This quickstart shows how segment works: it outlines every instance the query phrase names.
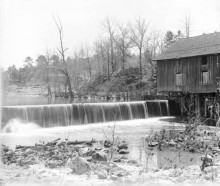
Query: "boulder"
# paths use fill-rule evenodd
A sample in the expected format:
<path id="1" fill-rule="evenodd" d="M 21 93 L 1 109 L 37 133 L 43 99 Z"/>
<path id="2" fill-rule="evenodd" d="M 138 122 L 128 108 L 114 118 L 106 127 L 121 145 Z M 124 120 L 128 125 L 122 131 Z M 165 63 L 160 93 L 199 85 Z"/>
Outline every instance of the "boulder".
<path id="1" fill-rule="evenodd" d="M 121 159 L 119 158 L 113 158 L 113 162 L 121 162 Z"/>
<path id="2" fill-rule="evenodd" d="M 89 171 L 90 169 L 90 167 L 87 161 L 87 159 L 77 156 L 75 158 L 71 159 L 69 163 L 69 167 L 72 169 L 73 173 L 79 174 L 80 175 L 85 173 Z"/>
<path id="3" fill-rule="evenodd" d="M 113 168 L 111 170 L 111 178 L 113 176 L 122 177 L 128 175 L 128 172 L 124 169 L 117 167 Z"/>
<path id="4" fill-rule="evenodd" d="M 96 147 L 95 150 L 98 151 L 102 150 L 102 147 Z"/>
<path id="5" fill-rule="evenodd" d="M 84 147 L 84 148 L 79 149 L 80 154 L 84 156 L 84 155 L 87 156 L 87 155 L 90 150 L 88 147 Z"/>
<path id="6" fill-rule="evenodd" d="M 118 145 L 118 150 L 124 149 L 128 149 L 128 146 L 126 142 L 125 141 L 121 141 L 123 142 Z"/>
<path id="7" fill-rule="evenodd" d="M 28 160 L 21 160 L 17 162 L 20 166 L 32 165 L 36 163 L 36 162 L 30 159 L 26 159 Z"/>
<path id="8" fill-rule="evenodd" d="M 173 139 L 171 139 L 169 143 L 169 145 L 174 146 L 176 145 L 176 141 L 175 143 Z"/>
<path id="9" fill-rule="evenodd" d="M 208 163 L 213 162 L 213 160 L 212 156 L 208 155 L 207 156 L 203 155 L 202 157 L 201 155 L 201 160 L 204 161 L 206 157 L 206 162 L 210 162 Z"/>
<path id="10" fill-rule="evenodd" d="M 185 140 L 182 138 L 178 138 L 177 141 L 179 142 L 183 142 Z"/>
<path id="11" fill-rule="evenodd" d="M 89 156 L 91 156 L 96 153 L 96 151 L 92 149 L 88 149 L 90 150 L 84 155 Z"/>
<path id="12" fill-rule="evenodd" d="M 101 151 L 100 151 L 98 152 L 97 152 L 92 155 L 92 159 L 98 161 L 107 161 L 107 156 L 105 152 Z"/>
<path id="13" fill-rule="evenodd" d="M 128 150 L 122 149 L 120 151 L 119 149 L 119 154 L 128 154 L 130 152 Z"/>
<path id="14" fill-rule="evenodd" d="M 109 171 L 112 167 L 109 163 L 105 162 L 103 162 L 99 164 L 97 169 L 100 170 L 106 170 L 108 173 Z"/>
<path id="15" fill-rule="evenodd" d="M 65 163 L 61 160 L 50 160 L 46 162 L 45 165 L 47 167 L 52 168 L 56 168 L 62 166 L 64 166 Z"/>
<path id="16" fill-rule="evenodd" d="M 195 148 L 191 146 L 189 148 L 189 152 L 194 153 L 195 152 Z"/>
<path id="17" fill-rule="evenodd" d="M 107 179 L 108 175 L 108 172 L 105 170 L 98 170 L 96 173 L 99 179 Z"/>
<path id="18" fill-rule="evenodd" d="M 158 142 L 154 141 L 148 144 L 149 147 L 154 147 L 158 145 Z"/>
<path id="19" fill-rule="evenodd" d="M 213 131 L 208 131 L 206 134 L 209 136 L 216 136 L 216 133 Z"/>
<path id="20" fill-rule="evenodd" d="M 135 160 L 128 160 L 128 162 L 126 163 L 131 164 L 137 164 L 139 163 Z"/>
<path id="21" fill-rule="evenodd" d="M 23 155 L 25 157 L 29 156 L 29 155 L 34 153 L 35 151 L 29 148 L 27 148 Z"/>
<path id="22" fill-rule="evenodd" d="M 118 177 L 119 176 L 113 175 L 111 175 L 110 178 L 112 180 L 117 181 Z"/>
<path id="23" fill-rule="evenodd" d="M 105 140 L 104 143 L 104 147 L 107 148 L 111 147 L 112 145 L 112 144 L 109 140 Z"/>

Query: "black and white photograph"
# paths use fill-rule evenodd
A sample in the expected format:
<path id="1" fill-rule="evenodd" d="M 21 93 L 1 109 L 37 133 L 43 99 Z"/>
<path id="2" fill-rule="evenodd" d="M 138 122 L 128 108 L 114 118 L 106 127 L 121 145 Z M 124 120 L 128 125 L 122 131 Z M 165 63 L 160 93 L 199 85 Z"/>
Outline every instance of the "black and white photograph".
<path id="1" fill-rule="evenodd" d="M 220 0 L 0 0 L 0 186 L 109 186 L 176 186 L 220 185 Z"/>

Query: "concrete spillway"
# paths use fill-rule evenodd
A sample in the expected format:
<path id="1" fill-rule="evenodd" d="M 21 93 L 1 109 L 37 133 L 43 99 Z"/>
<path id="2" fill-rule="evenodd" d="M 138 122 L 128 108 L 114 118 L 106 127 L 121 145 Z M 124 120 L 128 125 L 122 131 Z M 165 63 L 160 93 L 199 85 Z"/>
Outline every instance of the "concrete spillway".
<path id="1" fill-rule="evenodd" d="M 169 110 L 168 101 L 164 100 L 156 101 L 148 101 L 126 102 L 100 103 L 91 103 L 69 104 L 40 105 L 18 106 L 6 106 L 2 108 L 2 122 L 5 126 L 10 120 L 15 119 L 19 119 L 26 123 L 32 122 L 37 124 L 43 127 L 66 126 L 83 124 L 92 123 L 96 123 L 114 121 L 119 121 L 137 119 L 142 119 L 150 117 L 169 116 Z"/>

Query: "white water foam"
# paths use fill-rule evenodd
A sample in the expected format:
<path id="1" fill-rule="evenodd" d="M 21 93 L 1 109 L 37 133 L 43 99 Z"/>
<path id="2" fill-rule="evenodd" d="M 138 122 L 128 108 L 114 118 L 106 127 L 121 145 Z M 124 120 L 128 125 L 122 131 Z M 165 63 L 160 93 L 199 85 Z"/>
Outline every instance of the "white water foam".
<path id="1" fill-rule="evenodd" d="M 10 120 L 2 130 L 3 133 L 26 133 L 34 130 L 40 128 L 40 126 L 34 123 L 25 123 L 18 119 L 13 119 L 11 120 Z"/>

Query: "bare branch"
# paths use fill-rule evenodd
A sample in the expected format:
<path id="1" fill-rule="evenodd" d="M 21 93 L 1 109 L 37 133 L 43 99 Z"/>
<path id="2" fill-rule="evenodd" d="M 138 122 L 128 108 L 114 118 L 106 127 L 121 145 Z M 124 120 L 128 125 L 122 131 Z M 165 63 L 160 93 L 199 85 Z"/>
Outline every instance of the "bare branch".
<path id="1" fill-rule="evenodd" d="M 190 13 L 189 13 L 185 15 L 184 20 L 181 20 L 183 27 L 183 28 L 185 32 L 185 36 L 186 38 L 190 37 L 192 30 L 192 25 L 191 20 Z"/>
<path id="2" fill-rule="evenodd" d="M 66 82 L 65 86 L 67 85 L 68 87 L 69 95 L 72 99 L 74 96 L 72 90 L 71 82 L 70 77 L 68 71 L 68 69 L 66 61 L 65 52 L 67 49 L 66 47 L 64 50 L 63 41 L 63 29 L 61 21 L 58 15 L 58 21 L 56 20 L 54 16 L 53 16 L 55 23 L 59 32 L 60 46 L 60 48 L 58 48 L 58 52 L 59 52 L 62 58 L 63 65 L 64 69 L 61 70 L 66 77 Z M 59 24 L 58 22 L 59 20 Z"/>

